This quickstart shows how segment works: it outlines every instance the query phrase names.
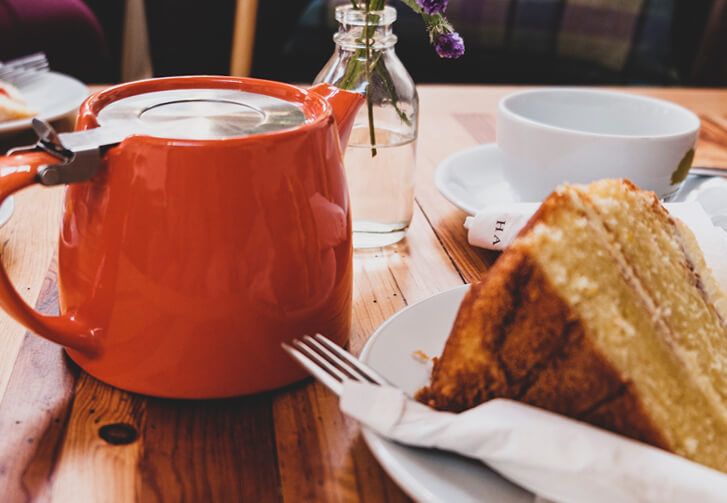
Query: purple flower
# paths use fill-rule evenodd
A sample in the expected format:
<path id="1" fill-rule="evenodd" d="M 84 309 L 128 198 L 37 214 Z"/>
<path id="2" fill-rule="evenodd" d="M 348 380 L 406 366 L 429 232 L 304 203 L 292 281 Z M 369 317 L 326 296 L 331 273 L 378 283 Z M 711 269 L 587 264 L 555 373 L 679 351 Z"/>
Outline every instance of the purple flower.
<path id="1" fill-rule="evenodd" d="M 464 54 L 465 50 L 464 42 L 461 36 L 456 32 L 452 32 L 448 33 L 444 33 L 436 36 L 435 43 L 435 49 L 437 53 L 441 58 L 454 59 L 461 57 Z"/>
<path id="2" fill-rule="evenodd" d="M 444 13 L 446 9 L 448 4 L 448 0 L 416 0 L 418 5 L 420 6 L 425 13 L 429 15 L 442 14 Z"/>

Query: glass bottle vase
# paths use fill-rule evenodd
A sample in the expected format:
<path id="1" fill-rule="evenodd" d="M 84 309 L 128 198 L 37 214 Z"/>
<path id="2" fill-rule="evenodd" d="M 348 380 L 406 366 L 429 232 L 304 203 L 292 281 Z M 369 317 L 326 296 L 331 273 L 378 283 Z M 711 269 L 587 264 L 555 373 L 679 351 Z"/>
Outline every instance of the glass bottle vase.
<path id="1" fill-rule="evenodd" d="M 341 88 L 365 93 L 367 98 L 356 118 L 344 161 L 351 199 L 355 249 L 386 246 L 397 242 L 403 238 L 411 221 L 414 202 L 414 180 L 416 161 L 416 145 L 418 122 L 418 96 L 414 82 L 394 51 L 397 38 L 391 29 L 396 17 L 396 10 L 388 6 L 383 10 L 366 13 L 349 5 L 336 7 L 336 18 L 339 23 L 339 30 L 334 36 L 336 47 L 334 54 L 315 79 L 315 83 L 326 82 Z"/>

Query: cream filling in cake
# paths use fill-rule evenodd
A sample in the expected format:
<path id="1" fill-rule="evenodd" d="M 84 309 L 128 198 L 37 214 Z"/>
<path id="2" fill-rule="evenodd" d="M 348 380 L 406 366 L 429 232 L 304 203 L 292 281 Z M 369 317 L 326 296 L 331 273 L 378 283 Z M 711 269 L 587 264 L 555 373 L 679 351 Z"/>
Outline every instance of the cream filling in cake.
<path id="1" fill-rule="evenodd" d="M 602 217 L 607 231 L 628 246 L 619 246 L 622 255 L 631 266 L 630 275 L 638 279 L 634 285 L 658 320 L 665 325 L 664 333 L 684 364 L 703 371 L 692 374 L 692 378 L 712 403 L 716 413 L 727 418 L 727 408 L 725 404 L 727 387 L 725 330 L 724 319 L 719 313 L 711 298 L 720 295 L 717 288 L 710 297 L 704 286 L 693 260 L 686 254 L 686 242 L 695 240 L 688 229 L 679 230 L 656 200 L 651 206 L 637 203 L 627 206 L 628 222 L 620 221 L 618 212 L 614 212 L 609 194 L 604 194 L 593 209 Z M 625 191 L 622 186 L 596 186 L 596 190 L 590 192 L 591 197 L 601 189 L 612 192 L 619 191 L 624 193 L 610 195 L 618 197 L 619 205 L 634 198 L 648 198 L 648 194 L 641 192 Z M 661 261 L 648 260 L 648 255 L 655 246 L 661 250 Z M 713 278 L 708 272 L 704 277 Z"/>

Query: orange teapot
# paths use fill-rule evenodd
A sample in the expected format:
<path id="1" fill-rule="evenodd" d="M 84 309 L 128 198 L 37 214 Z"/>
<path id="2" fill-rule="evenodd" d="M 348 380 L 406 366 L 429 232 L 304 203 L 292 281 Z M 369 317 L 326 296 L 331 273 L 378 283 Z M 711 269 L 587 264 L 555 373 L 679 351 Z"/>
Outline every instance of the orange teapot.
<path id="1" fill-rule="evenodd" d="M 0 266 L 0 306 L 33 332 L 66 347 L 69 356 L 92 376 L 125 390 L 161 397 L 208 398 L 248 394 L 276 388 L 303 378 L 305 373 L 281 350 L 281 343 L 317 331 L 345 344 L 350 328 L 352 292 L 352 253 L 350 208 L 341 155 L 363 96 L 322 84 L 307 91 L 283 83 L 228 77 L 174 77 L 123 84 L 90 96 L 81 107 L 75 132 L 58 134 L 40 120 L 33 123 L 40 140 L 34 146 L 15 149 L 0 159 L 0 201 L 30 184 L 67 185 L 58 249 L 60 316 L 44 316 L 22 301 L 5 272 Z"/>

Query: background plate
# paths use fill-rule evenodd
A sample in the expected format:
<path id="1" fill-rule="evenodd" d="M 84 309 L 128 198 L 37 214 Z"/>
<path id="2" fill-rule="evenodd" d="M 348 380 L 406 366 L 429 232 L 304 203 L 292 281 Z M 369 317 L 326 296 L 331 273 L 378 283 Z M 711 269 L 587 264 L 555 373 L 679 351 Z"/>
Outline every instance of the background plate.
<path id="1" fill-rule="evenodd" d="M 49 72 L 40 75 L 35 79 L 19 88 L 29 107 L 37 113 L 36 117 L 43 120 L 52 121 L 59 119 L 71 113 L 76 112 L 81 104 L 89 94 L 88 88 L 81 82 L 69 76 L 53 72 Z M 31 119 L 21 119 L 19 120 L 0 122 L 0 135 L 21 131 L 31 127 Z"/>
<path id="2" fill-rule="evenodd" d="M 8 196 L 5 200 L 0 207 L 0 226 L 1 226 L 8 222 L 14 211 L 14 200 L 13 196 Z"/>

